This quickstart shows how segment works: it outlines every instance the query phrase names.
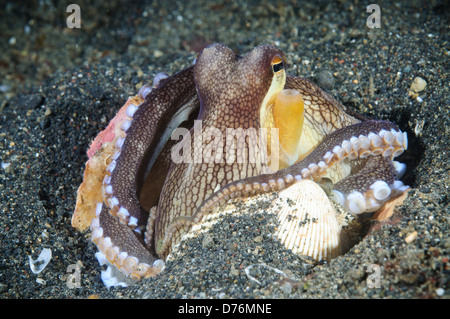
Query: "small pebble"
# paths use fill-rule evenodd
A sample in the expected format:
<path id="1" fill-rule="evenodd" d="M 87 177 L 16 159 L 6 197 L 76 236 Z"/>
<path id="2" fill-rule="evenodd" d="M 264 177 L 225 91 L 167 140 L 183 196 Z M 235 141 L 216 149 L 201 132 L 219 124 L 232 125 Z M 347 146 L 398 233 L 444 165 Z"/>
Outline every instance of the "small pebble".
<path id="1" fill-rule="evenodd" d="M 292 284 L 288 282 L 285 282 L 281 287 L 280 286 L 281 290 L 287 294 L 291 294 L 292 292 Z"/>
<path id="2" fill-rule="evenodd" d="M 328 70 L 322 70 L 324 71 L 320 71 L 317 76 L 317 81 L 319 86 L 327 90 L 334 88 L 335 84 L 335 80 L 333 74 Z"/>
<path id="3" fill-rule="evenodd" d="M 427 84 L 427 82 L 423 79 L 420 77 L 416 77 L 413 81 L 412 85 L 411 83 L 410 91 L 417 93 L 423 91 L 425 88 Z"/>
<path id="4" fill-rule="evenodd" d="M 3 169 L 8 172 L 10 171 L 10 167 L 11 163 L 3 162 L 1 164 L 2 169 Z"/>
<path id="5" fill-rule="evenodd" d="M 210 248 L 214 247 L 214 241 L 212 237 L 207 234 L 207 236 L 206 234 L 202 241 L 202 247 L 210 249 Z"/>
<path id="6" fill-rule="evenodd" d="M 4 92 L 3 93 L 10 91 L 11 87 L 12 86 L 6 85 L 0 85 L 0 92 Z"/>
<path id="7" fill-rule="evenodd" d="M 407 67 L 403 68 L 402 72 L 403 70 L 403 73 L 409 73 L 411 71 L 411 67 L 409 66 L 405 66 Z"/>
<path id="8" fill-rule="evenodd" d="M 263 241 L 263 237 L 262 236 L 258 236 L 254 238 L 254 242 L 257 243 L 259 243 Z"/>
<path id="9" fill-rule="evenodd" d="M 155 50 L 153 54 L 155 58 L 157 58 L 163 56 L 164 53 L 163 52 L 159 50 Z"/>
<path id="10" fill-rule="evenodd" d="M 234 265 L 232 265 L 230 271 L 230 273 L 234 276 L 239 276 L 240 272 L 239 270 L 234 267 Z"/>
<path id="11" fill-rule="evenodd" d="M 409 243 L 413 242 L 416 238 L 418 234 L 417 231 L 414 231 L 412 232 L 405 237 L 405 242 L 409 244 Z"/>

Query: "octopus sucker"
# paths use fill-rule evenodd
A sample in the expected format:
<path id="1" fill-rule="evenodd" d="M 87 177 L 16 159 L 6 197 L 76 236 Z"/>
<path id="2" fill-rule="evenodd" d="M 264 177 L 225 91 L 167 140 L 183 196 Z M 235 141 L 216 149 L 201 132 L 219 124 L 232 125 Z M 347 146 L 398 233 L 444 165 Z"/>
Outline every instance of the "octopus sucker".
<path id="1" fill-rule="evenodd" d="M 295 198 L 297 193 L 305 194 L 292 209 L 302 211 L 305 198 L 319 198 L 322 203 L 314 212 L 319 220 L 332 221 L 335 211 L 330 206 L 333 200 L 351 215 L 373 212 L 408 188 L 399 179 L 406 169 L 405 165 L 393 160 L 407 149 L 407 135 L 394 124 L 386 121 L 372 120 L 346 111 L 340 103 L 307 79 L 286 74 L 284 53 L 274 46 L 259 46 L 241 57 L 223 44 L 213 44 L 202 50 L 193 65 L 171 76 L 164 74 L 157 75 L 152 84 L 144 85 L 137 96 L 130 98 L 105 131 L 114 137 L 107 140 L 99 137 L 94 149 L 90 150 L 83 183 L 79 188 L 73 224 L 80 228 L 81 220 L 88 220 L 92 231 L 92 240 L 99 249 L 98 260 L 114 267 L 130 278 L 137 279 L 155 275 L 161 271 L 163 262 L 182 238 L 198 225 L 208 222 L 210 215 L 227 208 L 224 204 L 233 199 L 256 199 L 273 192 Z M 310 225 L 311 229 L 300 229 L 291 225 L 283 230 L 282 241 L 292 243 L 291 250 L 319 260 L 333 258 L 344 251 L 338 238 L 340 223 Z M 122 285 L 123 281 L 117 279 L 109 269 L 101 275 L 109 285 Z M 319 186 L 310 186 L 325 180 L 331 180 L 330 200 Z M 330 245 L 314 246 L 321 236 L 330 237 Z M 299 247 L 316 247 L 308 250 Z"/>

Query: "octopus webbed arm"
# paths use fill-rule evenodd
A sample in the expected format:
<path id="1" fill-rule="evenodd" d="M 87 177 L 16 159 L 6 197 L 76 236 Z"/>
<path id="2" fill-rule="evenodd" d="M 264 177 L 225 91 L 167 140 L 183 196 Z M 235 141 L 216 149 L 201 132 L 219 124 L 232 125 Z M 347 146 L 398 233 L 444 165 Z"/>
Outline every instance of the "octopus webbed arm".
<path id="1" fill-rule="evenodd" d="M 339 182 L 334 186 L 333 193 L 334 199 L 349 211 L 355 213 L 372 212 L 380 208 L 382 202 L 390 196 L 392 191 L 402 190 L 403 184 L 395 185 L 395 179 L 397 172 L 393 165 L 392 161 L 388 158 L 383 156 L 370 156 L 358 171 Z"/>
<path id="2" fill-rule="evenodd" d="M 123 127 L 127 137 L 118 140 L 116 144 L 117 151 L 107 170 L 110 175 L 105 178 L 103 185 L 104 200 L 113 215 L 118 216 L 122 223 L 135 227 L 139 225 L 144 225 L 148 214 L 140 206 L 138 197 L 145 175 L 149 170 L 147 163 L 152 157 L 154 150 L 158 148 L 160 140 L 164 135 L 174 116 L 182 105 L 192 105 L 191 110 L 199 106 L 192 102 L 196 97 L 195 85 L 193 79 L 192 66 L 169 78 L 162 80 L 160 84 L 147 95 L 145 100 L 140 106 L 130 106 L 126 113 L 132 119 Z"/>
<path id="3" fill-rule="evenodd" d="M 296 76 L 287 76 L 285 89 L 294 89 L 298 91 L 303 95 L 309 96 L 310 95 L 326 100 L 329 104 L 324 109 L 334 109 L 334 113 L 335 112 L 339 113 L 342 118 L 347 118 L 346 122 L 350 123 L 354 123 L 354 119 L 363 121 L 370 119 L 365 116 L 352 111 L 352 110 L 347 108 L 343 109 L 343 105 L 330 95 L 308 79 Z M 345 113 L 345 115 L 342 114 Z M 350 120 L 350 122 L 347 121 Z"/>
<path id="4" fill-rule="evenodd" d="M 401 132 L 394 123 L 383 121 L 365 121 L 339 129 L 324 137 L 320 144 L 306 157 L 296 164 L 272 174 L 260 175 L 233 182 L 223 187 L 208 198 L 197 210 L 192 221 L 197 222 L 214 207 L 234 197 L 244 197 L 254 194 L 280 190 L 302 179 L 310 179 L 319 181 L 329 168 L 347 159 L 352 160 L 371 157 L 383 157 L 383 159 L 373 160 L 368 160 L 367 169 L 371 169 L 371 174 L 361 174 L 356 183 L 350 183 L 362 197 L 373 184 L 373 180 L 389 182 L 392 189 L 401 189 L 403 184 L 392 182 L 397 174 L 392 168 L 391 159 L 401 154 L 407 147 L 406 134 Z M 357 206 L 361 204 L 359 194 Z M 354 198 L 344 198 L 344 202 Z M 354 206 L 351 202 L 349 206 Z M 362 213 L 358 211 L 353 213 Z"/>
<path id="5" fill-rule="evenodd" d="M 341 108 L 341 104 L 330 95 L 321 89 L 315 84 L 309 80 L 305 78 L 296 76 L 289 75 L 287 76 L 285 88 L 288 89 L 295 89 L 299 91 L 303 95 L 312 95 L 323 98 L 329 102 L 337 108 Z"/>
<path id="6" fill-rule="evenodd" d="M 157 166 L 152 174 L 153 181 L 162 183 L 164 177 L 158 175 L 157 168 L 166 168 L 162 170 L 167 173 L 167 167 L 161 161 L 167 159 L 168 154 L 167 149 L 162 146 L 174 128 L 189 117 L 189 113 L 198 111 L 199 106 L 192 74 L 192 66 L 162 81 L 145 97 L 145 101 L 139 105 L 130 105 L 127 110 L 127 116 L 131 119 L 123 124 L 121 128 L 125 134 L 125 138 L 119 137 L 116 142 L 116 152 L 108 166 L 102 189 L 105 202 L 97 204 L 96 217 L 91 222 L 92 240 L 97 246 L 99 251 L 97 256 L 99 260 L 107 260 L 127 275 L 138 278 L 154 275 L 160 271 L 160 265 L 144 243 L 142 228 L 147 221 L 148 213 L 140 204 L 139 197 L 146 173 L 150 170 L 154 162 Z M 156 159 L 160 153 L 163 158 Z M 154 185 L 154 189 L 158 189 L 158 185 Z"/>
<path id="7" fill-rule="evenodd" d="M 139 200 L 142 207 L 147 211 L 154 206 L 158 204 L 159 197 L 163 186 L 170 168 L 171 160 L 171 149 L 173 146 L 173 141 L 168 141 L 161 151 L 154 163 L 152 164 L 149 162 L 148 166 L 151 167 L 150 171 L 146 175 L 145 179 L 144 184 L 141 191 L 139 195 Z"/>
<path id="8" fill-rule="evenodd" d="M 119 219 L 108 212 L 108 208 L 106 205 L 98 203 L 97 207 L 96 218 L 94 218 L 91 225 L 92 235 L 92 241 L 96 244 L 99 251 L 96 256 L 102 266 L 107 261 L 118 268 L 125 274 L 137 279 L 157 274 L 160 270 L 157 260 L 145 247 L 142 241 L 138 238 L 133 230 L 127 226 L 120 223 Z"/>

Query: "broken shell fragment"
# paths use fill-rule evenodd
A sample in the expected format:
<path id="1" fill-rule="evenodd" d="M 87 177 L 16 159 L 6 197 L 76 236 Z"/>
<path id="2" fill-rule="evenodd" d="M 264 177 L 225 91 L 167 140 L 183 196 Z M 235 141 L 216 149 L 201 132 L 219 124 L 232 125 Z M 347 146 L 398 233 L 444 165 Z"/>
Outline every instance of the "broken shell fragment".
<path id="1" fill-rule="evenodd" d="M 33 260 L 30 255 L 29 258 L 29 263 L 31 271 L 35 274 L 39 274 L 42 270 L 44 270 L 50 261 L 52 257 L 52 254 L 50 249 L 44 248 L 41 252 L 39 256 L 36 260 Z"/>

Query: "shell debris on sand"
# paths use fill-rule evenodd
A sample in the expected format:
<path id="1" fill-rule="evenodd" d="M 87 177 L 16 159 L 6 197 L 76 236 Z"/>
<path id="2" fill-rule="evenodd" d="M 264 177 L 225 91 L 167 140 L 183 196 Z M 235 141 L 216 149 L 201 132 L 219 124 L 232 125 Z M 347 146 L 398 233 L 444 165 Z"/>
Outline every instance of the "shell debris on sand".
<path id="1" fill-rule="evenodd" d="M 283 244 L 285 248 L 290 250 L 297 255 L 308 256 L 318 261 L 332 259 L 346 252 L 358 233 L 359 224 L 354 217 L 329 199 L 323 189 L 315 182 L 308 180 L 302 180 L 277 193 L 255 195 L 244 200 L 244 204 L 238 207 L 230 202 L 217 208 L 211 213 L 206 215 L 200 223 L 195 224 L 192 228 L 182 239 L 169 256 L 169 259 L 181 252 L 179 246 L 183 241 L 196 236 L 207 231 L 225 215 L 247 215 L 255 218 L 259 214 L 266 213 L 273 216 L 273 233 L 267 236 Z"/>
<path id="2" fill-rule="evenodd" d="M 41 252 L 37 259 L 33 260 L 31 256 L 27 256 L 29 257 L 29 265 L 31 270 L 34 274 L 38 274 L 44 270 L 49 263 L 52 258 L 52 253 L 50 249 L 46 248 L 41 251 Z"/>

